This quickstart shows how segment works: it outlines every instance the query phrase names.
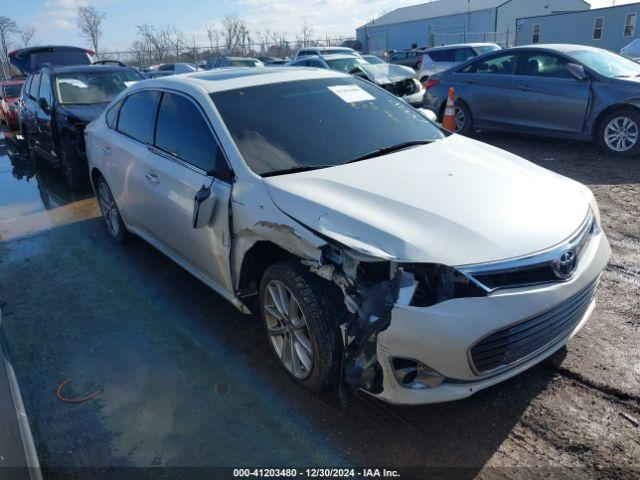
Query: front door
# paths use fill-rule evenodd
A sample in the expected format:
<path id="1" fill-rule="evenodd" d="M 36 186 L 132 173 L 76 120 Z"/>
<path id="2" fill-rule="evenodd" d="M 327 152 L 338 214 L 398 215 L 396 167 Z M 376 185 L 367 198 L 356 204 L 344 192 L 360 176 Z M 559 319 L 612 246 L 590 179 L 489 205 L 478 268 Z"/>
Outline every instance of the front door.
<path id="1" fill-rule="evenodd" d="M 590 99 L 590 83 L 586 81 L 579 81 L 567 69 L 568 60 L 552 53 L 536 51 L 529 51 L 521 56 L 516 74 L 516 87 L 514 92 L 513 113 L 513 123 L 519 126 L 553 130 L 558 132 L 579 133 L 583 130 Z"/>
<path id="2" fill-rule="evenodd" d="M 157 243 L 158 247 L 173 255 L 194 270 L 228 290 L 233 290 L 229 265 L 230 242 L 229 229 L 229 202 L 231 194 L 230 176 L 226 161 L 213 132 L 200 107 L 194 100 L 181 94 L 164 92 L 160 101 L 154 144 L 149 146 L 147 153 L 135 165 L 129 176 L 128 192 L 135 191 L 138 198 L 135 215 L 136 219 Z M 193 228 L 194 199 L 201 188 L 209 188 L 216 199 L 216 206 L 212 219 L 206 227 L 198 229 Z"/>
<path id="3" fill-rule="evenodd" d="M 49 73 L 45 71 L 41 75 L 41 79 L 37 104 L 35 106 L 35 115 L 38 145 L 41 150 L 52 156 L 58 156 L 54 149 L 52 134 L 53 95 L 52 90 L 51 77 Z"/>

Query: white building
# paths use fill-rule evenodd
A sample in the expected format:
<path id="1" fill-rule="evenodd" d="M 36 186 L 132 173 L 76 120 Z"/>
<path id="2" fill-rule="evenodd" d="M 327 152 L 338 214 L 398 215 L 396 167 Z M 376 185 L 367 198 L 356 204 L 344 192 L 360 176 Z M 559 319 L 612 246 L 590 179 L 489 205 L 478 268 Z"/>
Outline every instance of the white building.
<path id="1" fill-rule="evenodd" d="M 585 0 L 438 0 L 427 3 L 396 9 L 358 28 L 356 34 L 366 52 L 379 53 L 387 51 L 408 49 L 414 46 L 423 47 L 457 43 L 480 42 L 494 42 L 506 46 L 514 46 L 516 39 L 516 19 L 534 16 L 589 10 L 590 6 Z"/>

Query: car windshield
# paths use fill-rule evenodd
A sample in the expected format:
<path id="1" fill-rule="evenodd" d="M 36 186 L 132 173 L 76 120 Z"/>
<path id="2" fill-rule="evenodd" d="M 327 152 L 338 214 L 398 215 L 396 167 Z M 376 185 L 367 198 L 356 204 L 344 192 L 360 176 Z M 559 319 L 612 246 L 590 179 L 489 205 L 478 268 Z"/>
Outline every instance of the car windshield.
<path id="1" fill-rule="evenodd" d="M 482 55 L 496 51 L 501 50 L 501 47 L 497 45 L 489 45 L 487 46 L 479 46 L 473 47 L 473 49 L 476 53 L 478 56 Z"/>
<path id="2" fill-rule="evenodd" d="M 255 67 L 259 66 L 260 62 L 258 60 L 252 59 L 232 59 L 234 60 L 229 60 L 231 65 L 233 66 L 242 67 Z"/>
<path id="3" fill-rule="evenodd" d="M 108 103 L 114 98 L 123 90 L 135 82 L 142 79 L 136 72 L 127 70 L 122 71 L 75 73 L 64 73 L 56 76 L 55 87 L 57 97 L 60 104 L 87 104 Z"/>
<path id="4" fill-rule="evenodd" d="M 633 77 L 640 76 L 640 64 L 616 54 L 611 53 L 603 50 L 582 50 L 578 51 L 568 52 L 570 56 L 604 76 L 609 77 Z"/>
<path id="5" fill-rule="evenodd" d="M 445 137 L 438 127 L 409 105 L 376 86 L 356 78 L 329 78 L 279 83 L 212 93 L 211 97 L 248 166 L 259 175 L 341 165 L 377 151 L 415 142 L 429 142 Z"/>
<path id="6" fill-rule="evenodd" d="M 360 65 L 365 65 L 368 63 L 366 61 L 360 58 L 354 57 L 347 57 L 349 58 L 331 59 L 325 59 L 326 62 L 332 70 L 339 71 L 345 73 L 350 73 Z"/>
<path id="7" fill-rule="evenodd" d="M 7 98 L 16 98 L 20 96 L 21 89 L 22 85 L 6 85 L 4 88 L 4 92 L 3 96 Z"/>

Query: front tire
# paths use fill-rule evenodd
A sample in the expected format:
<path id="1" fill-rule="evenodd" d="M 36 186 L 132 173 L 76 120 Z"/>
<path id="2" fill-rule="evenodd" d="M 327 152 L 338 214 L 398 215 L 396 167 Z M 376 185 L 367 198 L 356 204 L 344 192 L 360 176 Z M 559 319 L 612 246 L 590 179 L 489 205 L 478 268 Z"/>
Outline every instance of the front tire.
<path id="1" fill-rule="evenodd" d="M 292 378 L 310 391 L 317 392 L 331 388 L 337 383 L 340 363 L 342 343 L 339 326 L 340 322 L 340 312 L 329 291 L 330 286 L 303 266 L 296 260 L 289 260 L 269 267 L 263 276 L 260 285 L 260 315 L 264 325 L 270 347 L 278 360 Z"/>
<path id="2" fill-rule="evenodd" d="M 123 222 L 111 191 L 104 177 L 99 176 L 96 182 L 96 192 L 99 205 L 110 237 L 115 241 L 119 243 L 124 243 L 129 239 L 130 235 Z"/>
<path id="3" fill-rule="evenodd" d="M 623 108 L 609 113 L 603 118 L 599 132 L 599 142 L 605 151 L 610 154 L 619 157 L 630 157 L 640 154 L 640 113 L 633 109 Z"/>
<path id="4" fill-rule="evenodd" d="M 89 178 L 88 167 L 86 161 L 78 156 L 68 151 L 68 150 L 63 144 L 59 148 L 59 157 L 60 167 L 64 178 L 68 186 L 75 191 L 84 190 L 88 188 L 89 184 Z"/>
<path id="5" fill-rule="evenodd" d="M 455 133 L 465 136 L 470 136 L 474 132 L 473 117 L 470 109 L 467 104 L 461 101 L 456 100 L 455 105 L 455 117 L 456 129 Z"/>

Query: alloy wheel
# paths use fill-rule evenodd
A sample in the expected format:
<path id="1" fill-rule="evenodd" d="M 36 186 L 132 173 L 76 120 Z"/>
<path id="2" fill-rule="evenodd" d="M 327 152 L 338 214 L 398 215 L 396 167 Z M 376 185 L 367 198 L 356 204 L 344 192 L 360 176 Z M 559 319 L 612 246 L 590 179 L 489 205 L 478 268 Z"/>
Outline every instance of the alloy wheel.
<path id="1" fill-rule="evenodd" d="M 604 129 L 604 140 L 608 148 L 618 153 L 626 152 L 633 148 L 637 143 L 640 135 L 640 130 L 637 123 L 631 118 L 624 116 L 619 116 L 611 120 Z"/>
<path id="2" fill-rule="evenodd" d="M 310 376 L 313 365 L 313 348 L 306 318 L 297 299 L 290 289 L 283 283 L 277 280 L 272 280 L 267 283 L 263 297 L 263 309 L 266 326 L 270 341 L 280 361 L 291 374 L 301 380 Z"/>
<path id="3" fill-rule="evenodd" d="M 119 213 L 114 199 L 105 181 L 101 181 L 98 188 L 98 198 L 103 217 L 108 229 L 112 236 L 117 237 L 120 232 L 120 222 Z"/>
<path id="4" fill-rule="evenodd" d="M 466 122 L 466 116 L 464 110 L 460 107 L 455 105 L 454 109 L 455 115 L 455 122 L 456 132 L 459 132 L 463 130 L 465 126 Z"/>

